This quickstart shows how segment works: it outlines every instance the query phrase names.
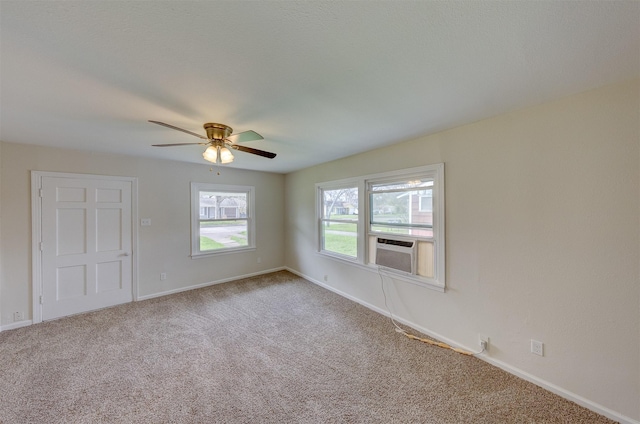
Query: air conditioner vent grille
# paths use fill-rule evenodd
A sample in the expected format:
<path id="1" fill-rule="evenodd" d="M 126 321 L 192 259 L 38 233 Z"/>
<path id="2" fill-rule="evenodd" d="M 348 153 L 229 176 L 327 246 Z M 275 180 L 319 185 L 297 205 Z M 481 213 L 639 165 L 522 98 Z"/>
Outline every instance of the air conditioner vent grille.
<path id="1" fill-rule="evenodd" d="M 379 266 L 404 273 L 415 275 L 416 271 L 415 253 L 417 244 L 415 240 L 411 241 L 394 239 L 377 238 L 375 262 Z"/>
<path id="2" fill-rule="evenodd" d="M 396 240 L 392 239 L 378 238 L 377 241 L 378 243 L 390 245 L 400 246 L 409 248 L 413 247 L 414 243 L 413 241 Z"/>

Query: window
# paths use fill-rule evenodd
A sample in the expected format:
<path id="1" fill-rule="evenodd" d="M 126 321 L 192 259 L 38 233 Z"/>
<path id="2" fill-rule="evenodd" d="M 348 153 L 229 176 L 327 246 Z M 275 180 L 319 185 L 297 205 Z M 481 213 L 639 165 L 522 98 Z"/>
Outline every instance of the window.
<path id="1" fill-rule="evenodd" d="M 353 186 L 335 188 L 321 187 L 319 191 L 320 201 L 319 226 L 320 238 L 320 251 L 327 253 L 354 259 L 358 258 L 358 188 Z"/>
<path id="2" fill-rule="evenodd" d="M 254 237 L 254 188 L 247 186 L 232 186 L 201 183 L 191 183 L 192 216 L 192 256 L 194 257 L 232 251 L 251 249 L 255 248 Z"/>
<path id="3" fill-rule="evenodd" d="M 370 231 L 374 232 L 424 237 L 433 237 L 433 216 L 431 204 L 423 199 L 427 199 L 427 192 L 431 193 L 434 179 L 424 176 L 420 179 L 411 180 L 403 179 L 395 179 L 391 182 L 369 183 L 370 211 Z"/>
<path id="4" fill-rule="evenodd" d="M 397 273 L 394 277 L 443 291 L 445 282 L 444 185 L 444 163 L 361 177 L 355 179 L 317 184 L 318 200 L 317 214 L 318 218 L 319 252 L 338 259 L 343 259 L 376 269 L 376 256 L 378 250 L 402 252 L 403 259 L 408 256 L 412 264 L 404 273 L 398 268 L 391 271 Z M 388 247 L 380 247 L 379 239 Z M 402 245 L 413 246 L 409 248 L 398 248 Z M 358 208 L 364 212 L 358 215 Z"/>

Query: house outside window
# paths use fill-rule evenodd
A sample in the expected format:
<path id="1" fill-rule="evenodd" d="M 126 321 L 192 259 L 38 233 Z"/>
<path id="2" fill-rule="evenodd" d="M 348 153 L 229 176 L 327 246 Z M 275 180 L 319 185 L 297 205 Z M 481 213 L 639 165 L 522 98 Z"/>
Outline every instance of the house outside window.
<path id="1" fill-rule="evenodd" d="M 428 201 L 424 201 L 427 192 L 432 194 L 433 178 L 423 177 L 419 179 L 394 179 L 390 181 L 369 183 L 370 215 L 369 213 L 370 223 L 369 232 L 386 233 L 394 235 L 405 235 L 429 238 L 433 236 L 433 215 L 432 206 Z"/>
<path id="2" fill-rule="evenodd" d="M 251 249 L 255 248 L 254 234 L 255 230 L 254 215 L 254 188 L 249 186 L 234 186 L 203 183 L 191 183 L 192 217 L 192 257 L 202 256 Z"/>
<path id="3" fill-rule="evenodd" d="M 433 212 L 433 203 L 432 190 L 423 190 L 418 192 L 419 199 L 418 212 Z"/>

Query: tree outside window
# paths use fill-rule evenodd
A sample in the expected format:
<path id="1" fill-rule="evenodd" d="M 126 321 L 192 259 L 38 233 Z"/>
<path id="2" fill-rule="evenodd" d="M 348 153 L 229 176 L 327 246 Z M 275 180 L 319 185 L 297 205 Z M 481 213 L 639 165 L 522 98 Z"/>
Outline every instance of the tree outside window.
<path id="1" fill-rule="evenodd" d="M 357 225 L 358 219 L 358 191 L 357 187 L 345 187 L 334 189 L 321 189 L 322 211 L 321 218 L 320 250 L 326 252 L 352 258 L 357 258 L 358 235 Z"/>

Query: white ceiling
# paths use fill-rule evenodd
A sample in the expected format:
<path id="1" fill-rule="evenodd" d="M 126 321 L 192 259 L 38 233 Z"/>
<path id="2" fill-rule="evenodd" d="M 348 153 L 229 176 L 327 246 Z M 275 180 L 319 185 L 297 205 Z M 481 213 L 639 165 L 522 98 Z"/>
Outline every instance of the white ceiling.
<path id="1" fill-rule="evenodd" d="M 199 141 L 195 137 L 146 122 L 151 118 L 203 134 L 203 122 L 222 122 L 238 131 L 253 129 L 266 138 L 245 145 L 278 153 L 273 160 L 238 152 L 233 167 L 284 173 L 438 131 L 640 75 L 640 1 L 452 1 L 448 2 L 414 1 L 355 2 L 323 1 L 234 2 L 222 1 L 42 1 L 0 1 L 0 141 L 35 144 L 203 163 L 200 145 L 157 149 L 150 144 Z"/>

